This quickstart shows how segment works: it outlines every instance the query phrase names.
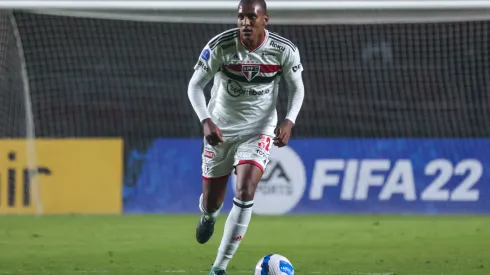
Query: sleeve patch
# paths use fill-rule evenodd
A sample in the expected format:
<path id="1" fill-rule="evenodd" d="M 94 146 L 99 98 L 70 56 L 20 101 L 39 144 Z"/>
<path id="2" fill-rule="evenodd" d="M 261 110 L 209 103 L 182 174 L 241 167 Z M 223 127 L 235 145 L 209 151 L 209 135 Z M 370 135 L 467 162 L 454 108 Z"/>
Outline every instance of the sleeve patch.
<path id="1" fill-rule="evenodd" d="M 206 61 L 210 58 L 210 53 L 209 49 L 204 49 L 202 53 L 201 54 L 201 58 Z"/>

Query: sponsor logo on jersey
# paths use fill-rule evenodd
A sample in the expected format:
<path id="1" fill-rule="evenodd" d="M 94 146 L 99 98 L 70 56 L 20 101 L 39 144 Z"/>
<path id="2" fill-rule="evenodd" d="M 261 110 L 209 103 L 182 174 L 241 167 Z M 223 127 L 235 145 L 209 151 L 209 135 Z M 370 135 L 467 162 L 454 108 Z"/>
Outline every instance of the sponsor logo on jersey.
<path id="1" fill-rule="evenodd" d="M 258 186 L 255 194 L 253 210 L 255 214 L 272 215 L 280 215 L 288 213 L 296 206 L 303 196 L 306 185 L 306 174 L 305 167 L 301 159 L 291 147 L 286 146 L 281 148 L 271 147 L 270 150 L 269 162 L 264 172 L 264 174 Z M 236 175 L 233 174 L 231 178 L 235 181 L 232 185 L 236 191 Z"/>
<path id="2" fill-rule="evenodd" d="M 203 63 L 200 59 L 198 62 L 198 66 L 202 68 L 203 70 L 207 72 L 209 71 L 209 67 L 204 64 L 204 61 Z"/>
<path id="3" fill-rule="evenodd" d="M 249 81 L 250 81 L 256 76 L 257 76 L 260 71 L 260 66 L 258 65 L 243 65 L 242 68 L 242 72 L 247 79 Z"/>
<path id="4" fill-rule="evenodd" d="M 260 157 L 267 158 L 269 154 L 267 153 L 262 149 L 257 149 L 256 152 L 256 154 L 260 156 Z"/>
<path id="5" fill-rule="evenodd" d="M 236 42 L 233 41 L 232 43 L 229 43 L 221 46 L 222 49 L 224 50 L 231 47 L 236 45 Z"/>
<path id="6" fill-rule="evenodd" d="M 210 58 L 210 51 L 207 49 L 205 49 L 201 54 L 201 58 L 206 61 Z"/>
<path id="7" fill-rule="evenodd" d="M 263 52 L 262 55 L 262 57 L 271 56 L 275 56 L 275 54 L 270 52 Z"/>
<path id="8" fill-rule="evenodd" d="M 301 67 L 301 64 L 299 64 L 297 65 L 292 67 L 293 72 L 294 72 L 298 71 Z"/>
<path id="9" fill-rule="evenodd" d="M 241 86 L 238 82 L 230 79 L 227 83 L 227 89 L 228 94 L 234 97 L 237 97 L 241 95 L 259 96 L 264 95 L 270 93 L 270 89 L 257 90 L 253 89 L 246 89 Z"/>
<path id="10" fill-rule="evenodd" d="M 271 41 L 270 44 L 270 46 L 275 47 L 273 48 L 279 49 L 279 50 L 284 52 L 285 51 L 285 47 L 278 44 L 273 41 Z"/>
<path id="11" fill-rule="evenodd" d="M 204 152 L 204 156 L 207 158 L 212 159 L 215 157 L 215 153 L 209 150 L 205 150 Z"/>

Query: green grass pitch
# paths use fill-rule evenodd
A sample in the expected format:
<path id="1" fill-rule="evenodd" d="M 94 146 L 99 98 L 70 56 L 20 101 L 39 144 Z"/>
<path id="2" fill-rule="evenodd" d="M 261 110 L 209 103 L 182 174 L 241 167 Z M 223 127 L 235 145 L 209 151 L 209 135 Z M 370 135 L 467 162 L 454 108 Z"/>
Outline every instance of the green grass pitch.
<path id="1" fill-rule="evenodd" d="M 417 275 L 490 275 L 490 217 L 446 216 L 308 216 L 254 217 L 248 231 L 228 269 L 228 274 L 253 274 L 255 265 L 259 258 L 270 253 L 283 254 L 291 260 L 296 270 L 296 274 Z M 195 241 L 195 228 L 198 216 L 162 215 L 74 216 L 0 216 L 0 274 L 34 274 L 38 275 L 55 274 L 65 275 L 74 274 L 112 274 L 116 275 L 133 274 L 206 274 L 215 256 L 221 237 L 226 215 L 221 216 L 212 239 L 202 246 Z"/>

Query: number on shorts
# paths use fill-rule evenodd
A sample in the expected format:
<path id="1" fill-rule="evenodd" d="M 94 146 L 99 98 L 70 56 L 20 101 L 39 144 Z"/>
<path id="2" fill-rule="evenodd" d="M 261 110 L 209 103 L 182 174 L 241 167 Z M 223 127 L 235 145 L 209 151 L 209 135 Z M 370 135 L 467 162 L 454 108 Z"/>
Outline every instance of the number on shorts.
<path id="1" fill-rule="evenodd" d="M 272 140 L 270 136 L 264 135 L 263 134 L 258 137 L 262 140 L 258 143 L 258 145 L 259 147 L 265 149 L 268 153 L 270 148 L 271 142 Z"/>

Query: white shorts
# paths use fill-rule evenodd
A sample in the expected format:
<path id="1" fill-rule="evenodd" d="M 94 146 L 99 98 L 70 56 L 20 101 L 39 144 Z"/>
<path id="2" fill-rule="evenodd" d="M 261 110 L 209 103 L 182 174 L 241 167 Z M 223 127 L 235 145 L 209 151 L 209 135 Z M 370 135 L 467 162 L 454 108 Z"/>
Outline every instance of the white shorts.
<path id="1" fill-rule="evenodd" d="M 204 140 L 202 155 L 202 175 L 203 179 L 211 179 L 223 177 L 230 175 L 235 167 L 240 164 L 249 163 L 255 165 L 263 171 L 265 170 L 269 161 L 270 147 L 273 145 L 272 136 L 262 134 L 260 135 L 253 135 L 226 137 L 223 143 L 213 147 Z"/>

